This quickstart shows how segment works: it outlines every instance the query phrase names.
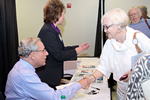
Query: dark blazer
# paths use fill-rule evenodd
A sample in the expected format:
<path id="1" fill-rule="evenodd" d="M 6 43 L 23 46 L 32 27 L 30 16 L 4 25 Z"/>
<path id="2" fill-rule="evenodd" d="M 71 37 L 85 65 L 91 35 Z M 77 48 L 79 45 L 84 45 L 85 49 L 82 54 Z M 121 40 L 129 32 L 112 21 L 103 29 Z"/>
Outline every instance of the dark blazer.
<path id="1" fill-rule="evenodd" d="M 41 29 L 38 35 L 38 36 L 41 40 L 43 43 L 45 47 L 45 48 L 49 54 L 47 58 L 46 65 L 44 67 L 38 68 L 38 74 L 41 79 L 41 81 L 42 81 L 48 84 L 54 85 L 56 86 L 60 84 L 61 79 L 63 76 L 63 62 L 69 60 L 76 60 L 77 58 L 77 54 L 75 50 L 76 47 L 78 47 L 78 46 L 74 46 L 64 47 L 64 45 L 62 41 L 60 39 L 57 32 L 56 31 L 49 23 L 45 23 Z"/>

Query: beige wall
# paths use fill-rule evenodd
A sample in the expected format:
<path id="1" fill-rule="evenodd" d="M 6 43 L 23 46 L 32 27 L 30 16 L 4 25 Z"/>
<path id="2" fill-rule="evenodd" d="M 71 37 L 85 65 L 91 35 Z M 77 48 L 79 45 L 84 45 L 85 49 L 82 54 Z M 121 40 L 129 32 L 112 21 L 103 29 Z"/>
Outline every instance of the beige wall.
<path id="1" fill-rule="evenodd" d="M 19 41 L 25 38 L 30 37 L 36 37 L 40 29 L 43 24 L 43 8 L 45 4 L 48 1 L 46 0 L 16 0 L 16 7 L 17 17 L 18 31 L 19 37 Z"/>
<path id="2" fill-rule="evenodd" d="M 86 51 L 85 50 L 83 55 L 89 56 L 93 56 L 94 55 L 95 41 L 96 32 L 97 24 L 97 16 L 99 0 L 61 0 L 64 4 L 66 7 L 67 3 L 72 3 L 72 8 L 66 8 L 65 20 L 64 21 L 63 25 L 59 26 L 60 29 L 62 34 L 65 45 L 71 45 L 80 44 L 84 42 L 88 42 L 91 46 L 89 49 L 89 50 Z M 16 0 L 17 17 L 18 31 L 19 37 L 19 41 L 25 38 L 30 37 L 36 37 L 43 24 L 43 8 L 48 0 Z M 124 9 L 127 13 L 129 9 L 129 8 L 136 5 L 139 6 L 144 5 L 148 7 L 149 15 L 150 17 L 150 8 L 149 3 L 150 5 L 150 0 L 105 0 L 105 10 L 106 12 L 114 8 L 118 8 L 117 7 Z"/>
<path id="3" fill-rule="evenodd" d="M 66 7 L 67 3 L 71 3 L 72 5 L 72 7 L 70 8 L 66 8 L 66 13 L 63 25 L 57 27 L 59 27 L 60 28 L 64 42 L 65 46 L 71 45 L 75 45 L 80 44 L 86 42 L 88 42 L 91 46 L 89 49 L 89 50 L 83 52 L 83 56 L 93 56 L 94 54 L 95 39 L 97 22 L 98 7 L 99 1 L 97 0 L 62 0 L 62 1 Z M 48 0 L 16 0 L 17 16 L 18 25 L 19 41 L 27 37 L 36 37 L 43 24 L 43 8 Z"/>
<path id="4" fill-rule="evenodd" d="M 125 10 L 126 13 L 128 13 L 128 10 L 133 6 L 147 6 L 148 10 L 148 14 L 150 17 L 150 0 L 105 0 L 105 10 L 106 12 L 114 8 L 120 8 L 124 10 Z"/>
<path id="5" fill-rule="evenodd" d="M 94 55 L 95 43 L 96 32 L 97 24 L 98 10 L 99 0 L 62 0 L 65 6 L 68 4 L 66 3 L 71 3 L 72 5 L 72 7 L 70 8 L 66 8 L 66 12 L 65 17 L 64 24 L 59 26 L 59 27 L 61 31 L 62 35 L 65 45 L 73 45 L 80 44 L 86 42 L 88 42 L 90 44 L 90 48 L 86 51 L 83 52 L 82 56 L 92 56 Z"/>

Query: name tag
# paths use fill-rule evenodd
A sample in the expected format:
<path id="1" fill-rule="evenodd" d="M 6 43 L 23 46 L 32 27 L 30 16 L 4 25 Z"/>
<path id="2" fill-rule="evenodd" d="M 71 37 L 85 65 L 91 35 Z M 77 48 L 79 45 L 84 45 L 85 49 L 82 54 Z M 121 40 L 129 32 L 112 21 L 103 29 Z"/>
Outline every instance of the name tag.
<path id="1" fill-rule="evenodd" d="M 62 42 L 63 41 L 61 35 L 59 33 L 59 38 Z"/>

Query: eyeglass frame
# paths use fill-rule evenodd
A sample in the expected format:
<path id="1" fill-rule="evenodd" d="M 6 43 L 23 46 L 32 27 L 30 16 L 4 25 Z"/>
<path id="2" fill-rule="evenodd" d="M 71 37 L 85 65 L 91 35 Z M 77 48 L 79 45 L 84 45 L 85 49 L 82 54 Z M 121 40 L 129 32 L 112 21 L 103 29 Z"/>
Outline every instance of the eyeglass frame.
<path id="1" fill-rule="evenodd" d="M 47 50 L 45 49 L 41 50 L 35 50 L 31 52 L 47 52 Z"/>
<path id="2" fill-rule="evenodd" d="M 113 24 L 109 25 L 108 26 L 106 25 L 102 27 L 107 30 L 112 26 L 115 24 Z"/>
<path id="3" fill-rule="evenodd" d="M 134 13 L 128 16 L 132 17 L 138 14 L 139 13 Z"/>

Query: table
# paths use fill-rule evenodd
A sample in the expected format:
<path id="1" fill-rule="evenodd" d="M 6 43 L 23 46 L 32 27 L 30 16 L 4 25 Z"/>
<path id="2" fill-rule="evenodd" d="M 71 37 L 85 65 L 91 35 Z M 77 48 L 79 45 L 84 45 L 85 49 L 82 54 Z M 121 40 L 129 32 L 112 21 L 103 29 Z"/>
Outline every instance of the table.
<path id="1" fill-rule="evenodd" d="M 64 64 L 64 74 L 70 74 L 74 75 L 75 71 L 76 72 L 78 64 L 79 65 L 93 65 L 98 66 L 99 58 L 95 57 L 87 57 L 89 58 L 86 57 L 84 58 L 78 58 L 77 61 L 65 61 Z"/>
<path id="2" fill-rule="evenodd" d="M 69 100 L 110 100 L 111 96 L 110 98 L 110 89 L 104 86 L 99 83 L 92 83 L 88 90 L 81 89 Z M 98 87 L 98 89 L 99 89 L 101 90 L 94 89 Z M 92 88 L 93 87 L 95 88 Z M 95 92 L 92 92 L 93 91 Z"/>
<path id="3" fill-rule="evenodd" d="M 108 84 L 107 79 L 104 75 L 103 80 L 103 82 L 97 83 L 100 81 L 98 81 L 91 83 L 91 84 L 88 90 L 81 89 L 69 100 L 110 100 L 111 98 L 110 93 L 110 89 L 108 88 Z M 81 80 L 79 79 L 83 77 L 77 78 L 76 77 L 78 76 L 76 76 L 79 69 L 78 66 L 80 66 L 85 65 L 83 66 L 89 65 L 93 65 L 97 67 L 99 63 L 99 58 L 92 57 L 94 58 L 78 58 L 77 62 L 76 63 L 77 68 L 70 69 L 68 70 L 73 70 L 75 71 L 73 76 L 69 83 L 70 84 L 62 85 L 64 86 L 69 85 L 79 80 Z M 60 88 L 59 86 L 58 88 Z M 62 89 L 62 86 L 61 87 Z"/>

